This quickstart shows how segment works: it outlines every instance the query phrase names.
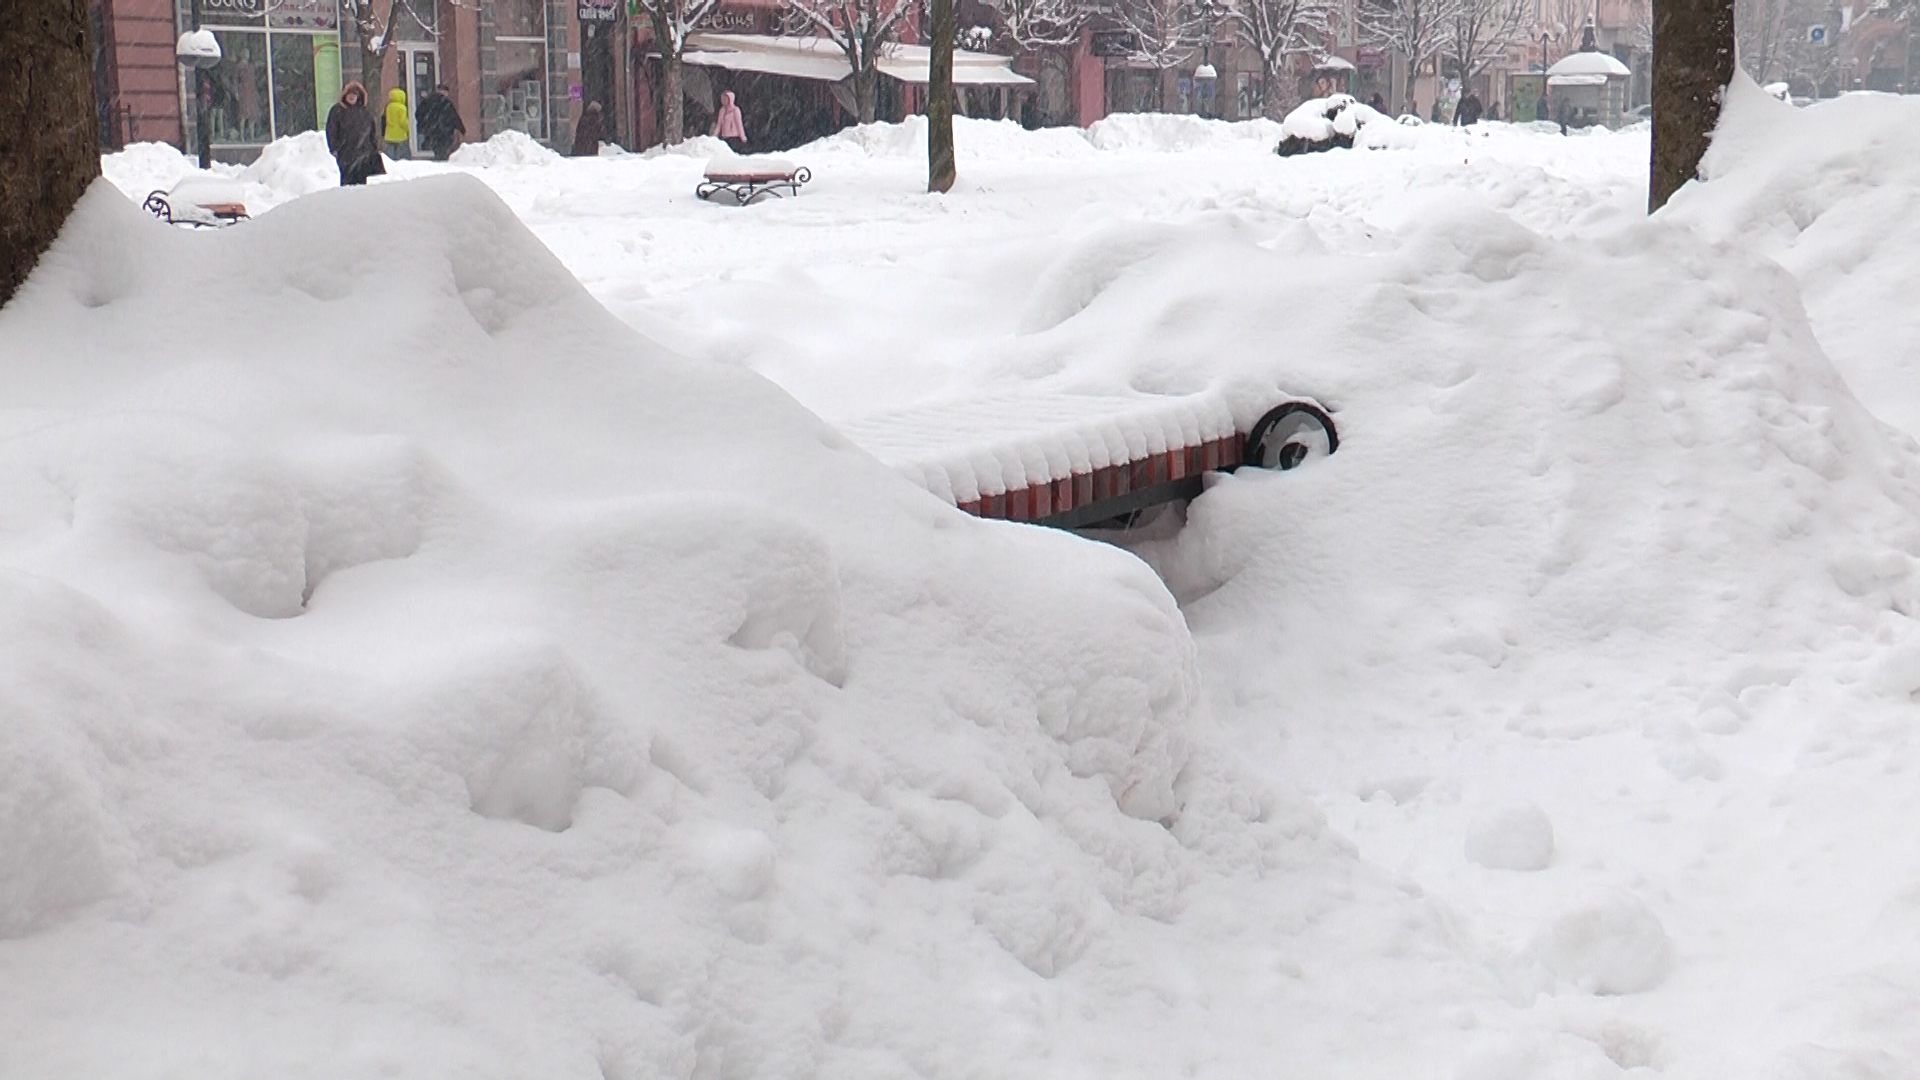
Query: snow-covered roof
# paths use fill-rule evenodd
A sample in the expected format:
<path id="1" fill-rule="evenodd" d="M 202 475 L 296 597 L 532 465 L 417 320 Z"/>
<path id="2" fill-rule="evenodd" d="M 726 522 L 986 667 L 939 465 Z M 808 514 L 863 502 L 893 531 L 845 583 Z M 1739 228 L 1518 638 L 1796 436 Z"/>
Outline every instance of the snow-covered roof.
<path id="1" fill-rule="evenodd" d="M 1551 66 L 1546 73 L 1550 76 L 1593 75 L 1612 77 L 1625 77 L 1631 74 L 1630 69 L 1618 59 L 1606 53 L 1595 51 L 1580 51 L 1568 55 Z"/>
<path id="2" fill-rule="evenodd" d="M 689 36 L 685 62 L 692 64 L 837 83 L 851 74 L 851 67 L 843 53 L 825 38 L 700 33 Z M 1010 57 L 959 49 L 954 52 L 953 79 L 956 85 L 1030 85 L 1033 81 L 1010 70 Z M 892 45 L 877 63 L 881 73 L 905 83 L 924 84 L 929 79 L 930 51 L 926 46 Z"/>
<path id="3" fill-rule="evenodd" d="M 1356 70 L 1355 65 L 1346 59 L 1336 56 L 1328 56 L 1322 58 L 1315 63 L 1315 70 Z"/>
<path id="4" fill-rule="evenodd" d="M 1558 87 L 1589 86 L 1605 86 L 1609 80 L 1609 76 L 1601 74 L 1560 74 L 1562 75 L 1548 75 L 1547 82 L 1549 86 Z"/>

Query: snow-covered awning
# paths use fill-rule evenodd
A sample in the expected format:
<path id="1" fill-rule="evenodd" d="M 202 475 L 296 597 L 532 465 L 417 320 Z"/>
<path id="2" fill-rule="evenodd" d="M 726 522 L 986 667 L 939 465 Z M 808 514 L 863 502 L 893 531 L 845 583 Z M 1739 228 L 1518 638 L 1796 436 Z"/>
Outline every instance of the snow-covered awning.
<path id="1" fill-rule="evenodd" d="M 837 83 L 849 77 L 852 69 L 845 56 L 832 42 L 822 38 L 701 33 L 690 35 L 684 61 L 695 65 Z M 1011 57 L 956 49 L 954 56 L 954 81 L 956 85 L 1032 85 L 1032 80 L 1010 70 Z M 905 83 L 924 84 L 929 80 L 930 53 L 926 46 L 892 45 L 877 64 L 880 73 Z"/>
<path id="2" fill-rule="evenodd" d="M 846 55 L 825 38 L 799 37 L 763 37 L 759 35 L 688 35 L 685 61 L 706 67 L 725 67 L 730 71 L 757 71 L 763 75 L 784 75 L 790 79 L 813 79 L 822 83 L 837 83 L 853 74 Z M 1032 86 L 1034 81 L 1012 70 L 1012 57 L 954 49 L 954 86 Z M 904 82 L 924 86 L 931 57 L 924 44 L 894 44 L 879 60 L 879 74 Z"/>
<path id="3" fill-rule="evenodd" d="M 1314 66 L 1314 70 L 1357 70 L 1353 63 L 1343 58 L 1336 56 L 1326 56 L 1317 61 Z"/>
<path id="4" fill-rule="evenodd" d="M 1547 80 L 1548 86 L 1559 87 L 1590 86 L 1603 86 L 1609 82 L 1609 76 L 1602 74 L 1562 74 L 1549 76 Z"/>
<path id="5" fill-rule="evenodd" d="M 836 60 L 831 58 L 727 51 L 690 51 L 683 54 L 684 62 L 692 65 L 832 82 L 846 78 L 851 70 L 844 58 Z"/>
<path id="6" fill-rule="evenodd" d="M 1603 52 L 1583 50 L 1564 57 L 1548 68 L 1547 75 L 1552 76 L 1581 76 L 1598 75 L 1604 77 L 1626 77 L 1631 74 L 1630 69 L 1620 60 Z"/>
<path id="7" fill-rule="evenodd" d="M 777 38 L 748 35 L 701 34 L 689 35 L 683 62 L 696 65 L 830 82 L 836 82 L 849 76 L 852 70 L 843 53 L 830 42 L 815 38 Z"/>
<path id="8" fill-rule="evenodd" d="M 962 63 L 957 54 L 952 72 L 954 85 L 1032 85 L 1033 80 L 1012 71 L 1005 62 L 988 64 Z M 878 65 L 879 71 L 902 82 L 923 85 L 930 79 L 930 63 L 925 61 L 916 63 L 906 59 L 884 58 Z"/>

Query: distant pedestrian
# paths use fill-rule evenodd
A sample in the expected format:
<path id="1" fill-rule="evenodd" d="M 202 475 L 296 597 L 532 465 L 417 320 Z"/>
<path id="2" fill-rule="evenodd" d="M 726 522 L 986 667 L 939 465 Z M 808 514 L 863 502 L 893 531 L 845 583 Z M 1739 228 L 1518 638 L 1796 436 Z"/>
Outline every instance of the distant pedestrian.
<path id="1" fill-rule="evenodd" d="M 467 132 L 446 85 L 440 84 L 419 102 L 416 115 L 416 124 L 422 145 L 437 161 L 445 161 Z"/>
<path id="2" fill-rule="evenodd" d="M 1488 121 L 1498 121 L 1500 118 L 1500 103 L 1497 101 L 1489 105 L 1485 117 Z"/>
<path id="3" fill-rule="evenodd" d="M 1384 114 L 1387 112 L 1387 107 L 1382 96 L 1379 92 L 1375 92 L 1369 100 L 1368 105 L 1377 112 Z"/>
<path id="4" fill-rule="evenodd" d="M 1535 118 L 1536 122 L 1551 122 L 1552 118 L 1550 102 L 1547 96 L 1543 93 L 1536 101 L 1535 109 L 1536 113 Z"/>
<path id="5" fill-rule="evenodd" d="M 1456 110 L 1455 117 L 1456 124 L 1460 126 L 1470 126 L 1478 122 L 1482 113 L 1482 104 L 1476 93 L 1469 92 L 1460 102 Z"/>
<path id="6" fill-rule="evenodd" d="M 390 91 L 384 114 L 384 135 L 387 157 L 396 160 L 410 159 L 410 127 L 405 90 L 396 88 Z"/>
<path id="7" fill-rule="evenodd" d="M 746 138 L 741 110 L 735 102 L 734 92 L 728 91 L 722 93 L 719 110 L 716 115 L 712 133 L 723 140 L 737 153 L 744 153 L 746 148 Z"/>
<path id="8" fill-rule="evenodd" d="M 330 110 L 325 127 L 328 149 L 336 160 L 341 186 L 364 185 L 369 176 L 384 174 L 385 170 L 378 151 L 375 118 L 366 106 L 366 93 L 363 85 L 357 81 L 348 83 L 342 92 L 339 100 Z"/>
<path id="9" fill-rule="evenodd" d="M 587 104 L 581 117 L 576 126 L 571 152 L 572 157 L 597 157 L 604 133 L 603 116 L 603 108 L 601 102 L 595 101 Z"/>

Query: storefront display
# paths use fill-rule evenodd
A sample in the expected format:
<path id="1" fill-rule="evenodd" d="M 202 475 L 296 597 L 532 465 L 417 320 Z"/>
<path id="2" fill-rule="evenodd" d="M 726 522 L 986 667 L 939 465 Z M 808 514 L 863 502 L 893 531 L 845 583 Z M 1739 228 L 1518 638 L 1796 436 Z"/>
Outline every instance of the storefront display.
<path id="1" fill-rule="evenodd" d="M 318 129 L 341 86 L 338 0 L 201 0 L 201 20 L 221 42 L 222 60 L 199 90 L 202 120 L 209 125 L 214 152 L 243 153 L 277 138 Z"/>
<path id="2" fill-rule="evenodd" d="M 497 28 L 493 68 L 484 88 L 488 99 L 483 101 L 483 111 L 498 118 L 498 130 L 518 130 L 539 141 L 547 137 L 547 61 L 545 41 L 545 4 L 540 0 L 497 0 L 494 13 Z"/>

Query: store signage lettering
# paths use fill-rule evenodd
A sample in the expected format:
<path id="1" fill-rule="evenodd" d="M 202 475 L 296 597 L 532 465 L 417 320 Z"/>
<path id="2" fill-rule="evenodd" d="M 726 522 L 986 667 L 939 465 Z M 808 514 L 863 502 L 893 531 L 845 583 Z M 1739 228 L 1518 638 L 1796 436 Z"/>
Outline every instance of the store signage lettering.
<path id="1" fill-rule="evenodd" d="M 1091 34 L 1090 49 L 1093 56 L 1107 58 L 1124 58 L 1132 55 L 1139 50 L 1138 38 L 1134 33 L 1126 31 L 1098 31 Z"/>
<path id="2" fill-rule="evenodd" d="M 578 18 L 582 21 L 616 21 L 620 12 L 618 6 L 613 0 L 602 2 L 595 0 L 579 3 L 577 10 Z"/>
<path id="3" fill-rule="evenodd" d="M 203 9 L 215 11 L 229 11 L 255 17 L 260 14 L 262 7 L 262 0 L 201 0 Z"/>
<path id="4" fill-rule="evenodd" d="M 751 31 L 755 29 L 755 21 L 753 12 L 721 9 L 712 12 L 700 21 L 701 29 L 725 32 Z"/>

